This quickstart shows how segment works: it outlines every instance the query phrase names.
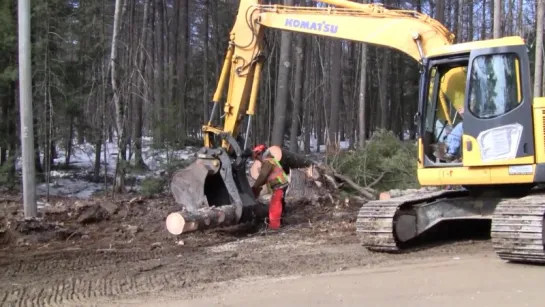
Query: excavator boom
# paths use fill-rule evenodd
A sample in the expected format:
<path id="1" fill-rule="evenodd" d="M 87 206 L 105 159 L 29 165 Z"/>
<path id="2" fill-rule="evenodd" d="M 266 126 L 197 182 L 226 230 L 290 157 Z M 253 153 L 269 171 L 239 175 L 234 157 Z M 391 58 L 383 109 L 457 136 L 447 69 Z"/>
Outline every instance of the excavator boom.
<path id="1" fill-rule="evenodd" d="M 319 2 L 334 4 L 340 8 L 324 7 L 305 7 L 270 5 L 262 5 L 260 0 L 241 0 L 235 24 L 230 34 L 230 41 L 223 67 L 213 100 L 214 105 L 210 120 L 203 128 L 205 135 L 204 147 L 213 147 L 219 145 L 212 142 L 213 136 L 222 133 L 238 135 L 239 124 L 242 120 L 241 114 L 254 115 L 255 111 L 261 66 L 264 57 L 262 53 L 262 41 L 265 27 L 282 30 L 323 36 L 383 46 L 399 50 L 418 61 L 429 51 L 452 44 L 454 37 L 443 25 L 425 14 L 407 10 L 389 10 L 378 4 L 362 4 L 341 0 L 324 0 Z M 227 88 L 227 98 L 223 109 L 225 117 L 222 129 L 211 125 L 213 119 L 217 114 L 225 88 Z M 222 141 L 222 147 L 226 148 L 230 146 L 227 141 Z"/>
<path id="2" fill-rule="evenodd" d="M 388 10 L 377 4 L 367 4 L 357 8 L 346 8 L 314 7 L 308 8 L 273 5 L 267 5 L 257 6 L 257 21 L 260 25 L 281 30 L 291 31 L 342 39 L 396 49 L 418 61 L 430 51 L 438 47 L 452 44 L 454 37 L 444 26 L 428 16 L 415 11 L 399 10 Z"/>

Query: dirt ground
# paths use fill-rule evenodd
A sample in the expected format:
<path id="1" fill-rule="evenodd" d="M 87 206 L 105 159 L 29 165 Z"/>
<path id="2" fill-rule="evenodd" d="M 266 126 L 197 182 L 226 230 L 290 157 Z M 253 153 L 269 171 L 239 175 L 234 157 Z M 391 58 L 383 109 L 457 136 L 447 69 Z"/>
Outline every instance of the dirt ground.
<path id="1" fill-rule="evenodd" d="M 501 307 L 542 306 L 545 296 L 542 285 L 545 281 L 543 268 L 527 265 L 505 263 L 490 253 L 480 253 L 476 255 L 440 256 L 422 262 L 417 259 L 401 261 L 384 266 L 351 269 L 341 272 L 289 277 L 252 278 L 222 283 L 212 289 L 208 289 L 197 298 L 191 299 L 180 298 L 176 292 L 140 295 L 117 300 L 113 302 L 99 300 L 94 306 L 113 307 L 139 306 L 144 307 L 166 307 L 189 306 L 197 307 L 220 306 L 227 307 L 252 306 L 269 307 L 330 306 L 427 307 L 446 306 L 450 307 L 467 306 L 496 306 Z"/>
<path id="2" fill-rule="evenodd" d="M 96 198 L 88 200 L 76 200 L 68 198 L 53 198 L 40 208 L 40 221 L 24 222 L 19 197 L 0 196 L 0 306 L 106 306 L 95 302 L 114 302 L 119 299 L 144 295 L 176 292 L 177 297 L 187 299 L 201 297 L 219 287 L 218 283 L 247 278 L 264 277 L 278 277 L 343 271 L 357 267 L 381 267 L 408 261 L 425 262 L 434 258 L 489 253 L 492 248 L 487 240 L 466 240 L 437 244 L 432 247 L 401 254 L 379 254 L 369 252 L 359 245 L 355 230 L 355 216 L 361 204 L 354 201 L 323 204 L 289 204 L 285 227 L 278 233 L 266 233 L 261 224 L 239 226 L 193 233 L 175 237 L 167 233 L 164 223 L 165 217 L 177 208 L 170 197 L 145 199 L 133 194 L 114 201 L 108 198 Z"/>

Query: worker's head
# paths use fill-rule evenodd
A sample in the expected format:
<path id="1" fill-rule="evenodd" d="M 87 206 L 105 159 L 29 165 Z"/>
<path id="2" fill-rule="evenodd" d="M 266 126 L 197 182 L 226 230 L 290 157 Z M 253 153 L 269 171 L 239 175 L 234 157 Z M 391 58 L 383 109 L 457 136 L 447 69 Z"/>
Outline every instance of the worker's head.
<path id="1" fill-rule="evenodd" d="M 262 160 L 264 152 L 265 152 L 267 148 L 264 144 L 260 144 L 256 146 L 255 146 L 252 151 L 254 160 Z"/>

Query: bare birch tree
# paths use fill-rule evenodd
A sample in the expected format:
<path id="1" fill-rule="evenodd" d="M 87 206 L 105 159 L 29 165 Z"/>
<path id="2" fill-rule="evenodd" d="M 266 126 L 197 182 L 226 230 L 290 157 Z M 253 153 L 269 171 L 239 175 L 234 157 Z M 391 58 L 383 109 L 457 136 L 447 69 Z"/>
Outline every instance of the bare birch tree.
<path id="1" fill-rule="evenodd" d="M 117 65 L 118 57 L 118 39 L 121 22 L 121 9 L 123 0 L 116 0 L 115 7 L 113 31 L 111 49 L 110 67 L 111 71 L 111 79 L 113 94 L 113 98 L 115 109 L 116 125 L 118 132 L 118 137 L 117 141 L 118 145 L 118 151 L 116 167 L 115 188 L 116 193 L 124 191 L 125 185 L 125 167 L 123 159 L 123 156 L 120 151 L 125 149 L 124 143 L 125 131 L 123 122 L 124 116 L 124 104 L 120 97 L 119 74 Z"/>

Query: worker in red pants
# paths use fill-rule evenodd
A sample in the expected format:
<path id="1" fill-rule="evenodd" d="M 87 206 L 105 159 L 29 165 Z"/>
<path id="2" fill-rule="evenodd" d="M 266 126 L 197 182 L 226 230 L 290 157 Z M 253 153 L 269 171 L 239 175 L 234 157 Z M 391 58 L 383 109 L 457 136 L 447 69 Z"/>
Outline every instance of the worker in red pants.
<path id="1" fill-rule="evenodd" d="M 280 164 L 267 150 L 266 145 L 257 145 L 253 150 L 253 159 L 261 162 L 261 167 L 259 175 L 252 187 L 255 197 L 258 197 L 262 185 L 267 183 L 267 187 L 272 191 L 272 196 L 269 205 L 269 229 L 279 229 L 281 225 L 281 220 L 282 214 L 285 208 L 285 203 L 284 198 L 285 192 L 288 186 L 288 178 Z"/>

